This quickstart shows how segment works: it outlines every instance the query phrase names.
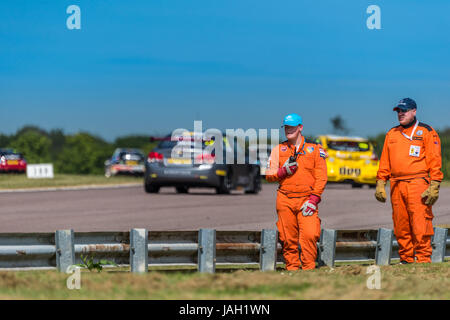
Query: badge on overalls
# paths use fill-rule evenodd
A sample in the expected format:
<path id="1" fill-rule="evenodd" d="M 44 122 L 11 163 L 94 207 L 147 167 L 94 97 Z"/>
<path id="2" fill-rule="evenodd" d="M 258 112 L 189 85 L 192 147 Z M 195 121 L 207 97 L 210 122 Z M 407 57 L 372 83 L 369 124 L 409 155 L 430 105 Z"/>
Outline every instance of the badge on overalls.
<path id="1" fill-rule="evenodd" d="M 409 154 L 410 156 L 419 157 L 420 155 L 420 146 L 411 145 L 410 148 Z"/>

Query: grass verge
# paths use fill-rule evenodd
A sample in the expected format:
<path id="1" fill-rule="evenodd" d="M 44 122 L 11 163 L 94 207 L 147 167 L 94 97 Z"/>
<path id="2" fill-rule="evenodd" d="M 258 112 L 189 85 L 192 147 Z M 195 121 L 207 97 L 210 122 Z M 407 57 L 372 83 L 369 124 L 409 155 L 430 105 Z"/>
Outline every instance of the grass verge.
<path id="1" fill-rule="evenodd" d="M 81 290 L 70 290 L 66 288 L 66 282 L 69 275 L 50 271 L 4 272 L 0 272 L 0 299 L 262 299 L 428 299 L 450 299 L 450 262 L 431 264 L 394 265 L 381 267 L 381 290 L 371 290 L 365 285 L 370 274 L 366 274 L 367 266 L 361 265 L 339 266 L 332 269 L 325 267 L 310 271 L 289 272 L 283 271 L 262 273 L 254 270 L 220 271 L 215 274 L 201 274 L 187 270 L 186 272 L 174 271 L 169 272 L 153 271 L 144 275 L 138 275 L 127 272 L 105 271 L 101 273 L 93 272 L 81 272 Z"/>
<path id="2" fill-rule="evenodd" d="M 143 181 L 143 177 L 127 176 L 118 176 L 107 178 L 102 175 L 85 175 L 63 174 L 55 174 L 54 179 L 28 179 L 25 174 L 0 174 L 0 190 L 16 189 L 39 188 L 65 187 L 78 186 L 103 185 L 111 185 L 135 183 L 140 183 Z"/>

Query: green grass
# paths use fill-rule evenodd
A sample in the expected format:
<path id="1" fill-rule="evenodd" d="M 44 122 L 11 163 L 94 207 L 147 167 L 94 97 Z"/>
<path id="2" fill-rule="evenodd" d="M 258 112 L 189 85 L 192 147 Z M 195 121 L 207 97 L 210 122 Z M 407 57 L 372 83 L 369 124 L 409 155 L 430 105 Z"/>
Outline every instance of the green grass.
<path id="1" fill-rule="evenodd" d="M 281 271 L 264 273 L 254 270 L 220 270 L 215 274 L 200 274 L 189 270 L 164 272 L 160 271 L 152 271 L 144 275 L 138 275 L 127 272 L 104 271 L 100 273 L 83 271 L 81 275 L 81 290 L 70 290 L 66 288 L 66 281 L 69 275 L 54 271 L 0 272 L 0 299 L 203 299 L 363 299 L 450 299 L 450 262 L 436 264 L 393 265 L 381 268 L 381 290 L 371 290 L 367 288 L 366 281 L 370 275 L 366 274 L 367 265 L 358 265 L 338 266 L 332 269 L 325 267 L 310 271 L 289 272 Z"/>
<path id="2" fill-rule="evenodd" d="M 0 174 L 0 190 L 9 189 L 39 188 L 43 188 L 77 186 L 102 185 L 128 184 L 130 183 L 143 183 L 143 177 L 125 176 L 118 176 L 107 178 L 102 175 L 85 175 L 63 174 L 55 174 L 54 179 L 28 179 L 25 174 Z"/>

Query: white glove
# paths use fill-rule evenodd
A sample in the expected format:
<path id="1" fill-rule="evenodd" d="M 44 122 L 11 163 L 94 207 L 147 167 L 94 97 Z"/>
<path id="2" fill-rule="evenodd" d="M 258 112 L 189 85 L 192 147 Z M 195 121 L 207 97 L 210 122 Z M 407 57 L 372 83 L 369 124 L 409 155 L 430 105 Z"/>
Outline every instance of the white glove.
<path id="1" fill-rule="evenodd" d="M 289 159 L 284 163 L 283 167 L 286 168 L 286 172 L 288 175 L 292 175 L 296 171 L 298 166 L 297 162 L 288 162 L 291 160 Z"/>
<path id="2" fill-rule="evenodd" d="M 312 203 L 308 200 L 303 204 L 301 208 L 303 216 L 311 216 L 317 210 L 317 206 L 316 205 Z"/>

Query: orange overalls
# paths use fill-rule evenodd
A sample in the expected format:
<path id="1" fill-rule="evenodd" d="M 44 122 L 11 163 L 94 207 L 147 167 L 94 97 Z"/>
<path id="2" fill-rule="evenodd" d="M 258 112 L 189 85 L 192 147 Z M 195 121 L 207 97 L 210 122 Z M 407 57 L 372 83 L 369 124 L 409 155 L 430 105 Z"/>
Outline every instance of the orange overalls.
<path id="1" fill-rule="evenodd" d="M 398 126 L 391 129 L 386 136 L 380 162 L 377 178 L 385 181 L 390 179 L 392 212 L 394 232 L 398 242 L 400 260 L 408 262 L 414 262 L 416 257 L 417 262 L 431 262 L 432 249 L 431 244 L 431 237 L 433 233 L 432 219 L 433 215 L 431 206 L 425 205 L 421 195 L 428 187 L 431 180 L 442 181 L 443 175 L 441 168 L 441 146 L 439 137 L 435 130 L 427 125 L 417 121 L 408 127 Z"/>
<path id="2" fill-rule="evenodd" d="M 320 237 L 320 220 L 318 216 L 318 209 L 312 216 L 303 216 L 300 209 L 312 193 L 313 194 L 320 197 L 325 187 L 327 180 L 327 171 L 325 157 L 325 153 L 321 146 L 313 143 L 306 143 L 303 137 L 302 142 L 299 146 L 297 160 L 298 168 L 294 174 L 285 178 L 280 180 L 277 174 L 278 169 L 296 152 L 295 146 L 285 141 L 273 149 L 270 156 L 266 173 L 266 179 L 270 182 L 279 181 L 279 185 L 277 196 L 276 208 L 278 217 L 277 226 L 280 238 L 283 244 L 283 254 L 286 264 L 286 270 L 298 270 L 302 264 L 302 269 L 314 269 L 317 255 L 317 248 L 316 244 Z M 299 260 L 299 242 L 301 247 L 301 255 Z"/>

